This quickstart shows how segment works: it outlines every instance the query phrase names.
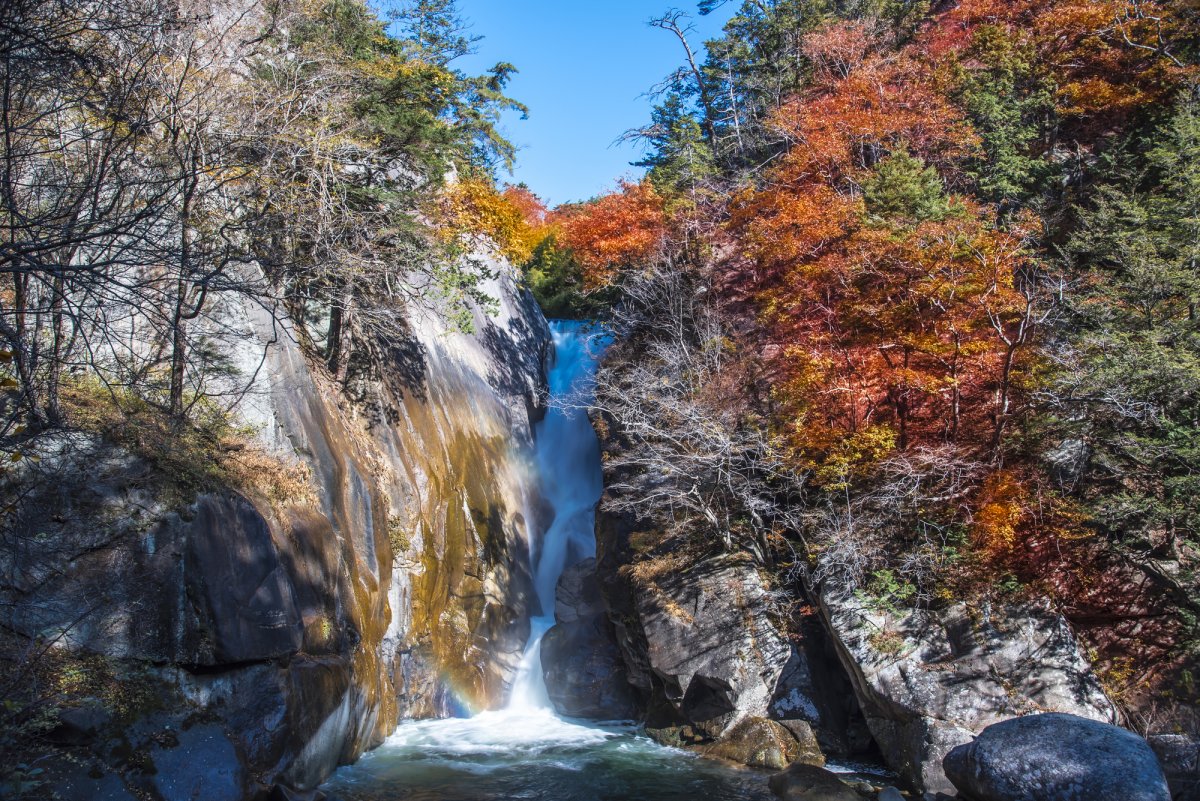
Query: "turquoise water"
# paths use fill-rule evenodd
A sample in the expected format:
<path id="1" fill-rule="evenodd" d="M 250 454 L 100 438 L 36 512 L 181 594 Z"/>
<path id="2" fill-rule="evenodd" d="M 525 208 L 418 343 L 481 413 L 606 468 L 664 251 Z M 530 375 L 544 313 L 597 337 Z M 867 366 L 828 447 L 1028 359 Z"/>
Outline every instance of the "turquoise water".
<path id="1" fill-rule="evenodd" d="M 341 769 L 323 789 L 342 801 L 501 801 L 512 799 L 535 801 L 632 801 L 639 798 L 660 801 L 764 801 L 771 798 L 765 772 L 738 769 L 656 744 L 629 726 L 582 725 L 561 719 L 546 710 L 485 712 L 471 719 L 406 722 L 383 746 L 362 758 L 356 765 Z"/>

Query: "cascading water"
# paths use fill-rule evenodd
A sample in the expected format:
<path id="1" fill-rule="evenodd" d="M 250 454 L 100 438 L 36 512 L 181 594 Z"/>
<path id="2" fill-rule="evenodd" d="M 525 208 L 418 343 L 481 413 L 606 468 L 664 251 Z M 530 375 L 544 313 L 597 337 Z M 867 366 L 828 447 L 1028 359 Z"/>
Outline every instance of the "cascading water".
<path id="1" fill-rule="evenodd" d="M 541 613 L 532 619 L 530 639 L 512 690 L 509 710 L 550 709 L 541 668 L 541 639 L 554 624 L 556 585 L 565 568 L 595 553 L 594 524 L 595 507 L 603 491 L 599 443 L 583 407 L 592 395 L 597 361 L 608 338 L 591 324 L 557 320 L 552 325 L 554 356 L 547 376 L 551 402 L 549 410 L 536 429 L 536 462 L 544 496 L 555 512 L 545 533 L 531 545 L 531 563 Z"/>
<path id="2" fill-rule="evenodd" d="M 502 799 L 533 799 L 537 801 L 619 801 L 638 799 L 684 801 L 699 797 L 722 801 L 764 801 L 771 797 L 763 775 L 737 770 L 653 743 L 632 726 L 595 725 L 565 720 L 554 714 L 547 699 L 540 662 L 541 638 L 554 623 L 555 587 L 565 567 L 594 554 L 594 509 L 603 489 L 599 446 L 586 415 L 572 400 L 584 400 L 591 391 L 597 360 L 605 339 L 593 325 L 557 321 L 553 325 L 555 356 L 548 376 L 552 406 L 536 431 L 536 463 L 544 493 L 555 513 L 544 534 L 531 544 L 531 560 L 541 613 L 531 621 L 531 635 L 507 708 L 457 720 L 417 721 L 402 724 L 387 742 L 355 765 L 339 771 L 325 789 L 343 801 L 498 801 Z"/>

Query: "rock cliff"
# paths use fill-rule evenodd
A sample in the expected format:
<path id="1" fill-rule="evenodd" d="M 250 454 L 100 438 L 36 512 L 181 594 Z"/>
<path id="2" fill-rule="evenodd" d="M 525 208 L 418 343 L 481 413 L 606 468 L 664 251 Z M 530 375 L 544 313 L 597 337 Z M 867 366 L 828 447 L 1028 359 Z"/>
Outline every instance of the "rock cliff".
<path id="1" fill-rule="evenodd" d="M 486 290 L 499 301 L 499 314 L 475 313 L 475 334 L 450 330 L 435 311 L 410 313 L 411 340 L 380 348 L 366 377 L 348 387 L 338 386 L 306 357 L 286 324 L 257 309 L 231 308 L 226 321 L 244 335 L 233 359 L 251 379 L 238 411 L 279 469 L 301 473 L 300 487 L 280 497 L 248 497 L 232 490 L 193 494 L 154 463 L 95 436 L 64 435 L 42 456 L 34 497 L 22 506 L 21 529 L 56 535 L 24 538 L 2 558 L 11 588 L 0 607 L 4 627 L 20 638 L 38 638 L 97 681 L 95 699 L 63 712 L 56 734 L 71 757 L 53 765 L 62 797 L 245 798 L 277 782 L 301 788 L 314 787 L 336 767 L 382 741 L 400 716 L 435 716 L 503 701 L 529 632 L 528 514 L 538 503 L 527 466 L 532 424 L 540 413 L 548 330 L 539 309 L 503 264 Z"/>

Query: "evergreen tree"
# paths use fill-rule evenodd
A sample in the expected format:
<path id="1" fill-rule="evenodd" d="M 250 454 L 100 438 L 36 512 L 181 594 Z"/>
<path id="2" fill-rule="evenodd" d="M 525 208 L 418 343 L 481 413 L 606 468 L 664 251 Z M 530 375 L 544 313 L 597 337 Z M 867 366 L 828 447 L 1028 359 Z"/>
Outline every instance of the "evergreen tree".
<path id="1" fill-rule="evenodd" d="M 1069 252 L 1081 265 L 1090 267 L 1089 281 L 1072 300 L 1073 322 L 1079 326 L 1077 363 L 1064 379 L 1069 398 L 1084 413 L 1086 438 L 1093 451 L 1093 503 L 1098 522 L 1121 536 L 1174 543 L 1181 537 L 1200 543 L 1200 322 L 1197 318 L 1200 290 L 1197 262 L 1200 248 L 1200 103 L 1188 96 L 1167 124 L 1157 131 L 1146 158 L 1146 169 L 1122 182 L 1102 186 L 1092 207 L 1081 214 L 1082 225 L 1069 244 Z"/>
<path id="2" fill-rule="evenodd" d="M 671 93 L 652 113 L 652 126 L 642 133 L 650 149 L 649 156 L 634 165 L 649 168 L 648 176 L 657 190 L 667 196 L 679 193 L 694 193 L 705 180 L 713 177 L 716 173 L 712 154 L 696 116 L 685 109 L 684 101 L 678 93 Z"/>

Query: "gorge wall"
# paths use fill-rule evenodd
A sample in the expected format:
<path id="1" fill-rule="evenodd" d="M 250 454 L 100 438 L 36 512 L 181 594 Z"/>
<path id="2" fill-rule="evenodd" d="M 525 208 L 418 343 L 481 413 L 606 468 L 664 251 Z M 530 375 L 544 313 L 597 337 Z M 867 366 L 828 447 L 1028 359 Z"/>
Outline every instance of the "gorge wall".
<path id="1" fill-rule="evenodd" d="M 55 536 L 25 538 L 2 558 L 9 587 L 0 614 L 8 636 L 19 642 L 48 643 L 47 681 L 77 681 L 85 700 L 58 711 L 51 735 L 64 750 L 46 767 L 61 798 L 243 799 L 278 784 L 307 789 L 385 738 L 400 717 L 436 716 L 497 705 L 506 695 L 528 634 L 532 587 L 528 569 L 529 518 L 540 505 L 527 468 L 532 424 L 541 414 L 548 329 L 541 312 L 506 264 L 497 264 L 498 277 L 483 288 L 500 303 L 496 315 L 476 309 L 472 335 L 450 329 L 436 310 L 410 312 L 411 339 L 371 353 L 375 369 L 343 388 L 306 357 L 287 324 L 257 308 L 230 306 L 224 318 L 242 337 L 231 358 L 250 380 L 238 407 L 266 473 L 277 472 L 274 492 L 194 491 L 155 458 L 145 458 L 91 433 L 63 433 L 40 455 L 18 527 Z"/>

